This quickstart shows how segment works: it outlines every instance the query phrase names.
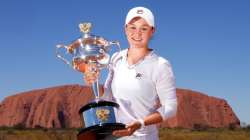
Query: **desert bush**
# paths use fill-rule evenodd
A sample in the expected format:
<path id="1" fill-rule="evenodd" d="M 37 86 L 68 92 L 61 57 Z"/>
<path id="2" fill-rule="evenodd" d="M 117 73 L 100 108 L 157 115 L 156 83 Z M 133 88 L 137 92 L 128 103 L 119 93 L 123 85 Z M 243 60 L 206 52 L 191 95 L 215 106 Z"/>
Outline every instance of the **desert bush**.
<path id="1" fill-rule="evenodd" d="M 6 130 L 10 129 L 10 128 L 6 126 L 2 126 L 1 125 L 0 130 Z"/>
<path id="2" fill-rule="evenodd" d="M 250 124 L 247 125 L 243 128 L 242 129 L 246 131 L 249 131 L 250 133 Z"/>
<path id="3" fill-rule="evenodd" d="M 25 129 L 26 128 L 25 125 L 26 124 L 20 123 L 17 124 L 12 127 L 12 128 L 20 130 L 21 129 Z"/>
<path id="4" fill-rule="evenodd" d="M 250 131 L 250 124 L 246 126 L 246 129 L 249 129 Z"/>
<path id="5" fill-rule="evenodd" d="M 204 124 L 194 124 L 192 130 L 195 131 L 204 131 L 209 129 L 209 126 Z"/>
<path id="6" fill-rule="evenodd" d="M 235 123 L 230 123 L 228 127 L 229 130 L 235 130 L 237 128 L 237 124 Z"/>
<path id="7" fill-rule="evenodd" d="M 243 130 L 248 131 L 250 132 L 250 124 L 248 124 L 244 122 L 242 122 L 241 127 Z"/>

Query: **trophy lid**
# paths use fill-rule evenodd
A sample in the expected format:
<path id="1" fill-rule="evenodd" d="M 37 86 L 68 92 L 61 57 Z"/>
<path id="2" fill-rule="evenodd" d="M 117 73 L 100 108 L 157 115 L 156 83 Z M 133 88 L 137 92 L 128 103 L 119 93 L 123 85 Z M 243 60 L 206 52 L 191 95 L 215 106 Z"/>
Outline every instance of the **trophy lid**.
<path id="1" fill-rule="evenodd" d="M 92 63 L 96 63 L 99 69 L 100 68 L 106 68 L 108 65 L 110 60 L 110 56 L 109 52 L 112 45 L 114 45 L 118 47 L 120 53 L 120 46 L 118 41 L 108 41 L 106 40 L 102 37 L 91 34 L 90 33 L 90 29 L 91 31 L 92 24 L 88 22 L 84 23 L 79 24 L 80 33 L 81 31 L 83 35 L 72 42 L 68 45 L 57 45 L 57 47 L 56 54 L 57 52 L 57 57 L 61 59 L 67 64 L 71 66 L 75 69 L 79 70 L 77 69 L 79 65 L 84 63 L 87 64 Z M 65 48 L 69 55 L 64 55 L 68 57 L 67 58 L 60 54 L 59 49 L 64 48 Z"/>
<path id="2" fill-rule="evenodd" d="M 87 22 L 85 23 L 83 23 L 79 24 L 80 32 L 84 33 L 83 34 L 82 37 L 79 38 L 74 41 L 69 46 L 68 51 L 69 53 L 73 53 L 74 49 L 78 48 L 79 47 L 86 47 L 94 49 L 102 49 L 107 50 L 108 48 L 106 47 L 111 45 L 109 41 L 106 40 L 102 37 L 91 34 L 90 35 L 90 31 L 92 26 L 92 24 Z"/>
<path id="3" fill-rule="evenodd" d="M 82 107 L 79 111 L 79 115 L 80 114 L 85 111 L 91 108 L 99 107 L 104 106 L 109 106 L 118 107 L 120 106 L 116 103 L 111 101 L 102 100 L 97 101 L 91 102 Z"/>

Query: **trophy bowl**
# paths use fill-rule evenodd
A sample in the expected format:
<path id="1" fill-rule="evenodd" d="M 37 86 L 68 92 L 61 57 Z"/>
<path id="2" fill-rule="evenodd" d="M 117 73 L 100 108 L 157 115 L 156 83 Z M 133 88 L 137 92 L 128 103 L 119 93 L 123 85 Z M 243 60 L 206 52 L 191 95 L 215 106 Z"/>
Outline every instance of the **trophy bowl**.
<path id="1" fill-rule="evenodd" d="M 62 60 L 71 67 L 76 70 L 82 72 L 78 69 L 80 65 L 90 65 L 94 64 L 99 71 L 104 68 L 108 68 L 110 59 L 109 51 L 113 45 L 117 46 L 119 49 L 119 53 L 121 49 L 118 41 L 108 41 L 101 37 L 89 34 L 91 26 L 91 23 L 84 23 L 79 25 L 80 29 L 83 34 L 82 37 L 74 41 L 70 44 L 66 46 L 67 45 L 56 45 L 56 54 L 58 58 Z M 93 93 L 94 93 L 95 99 L 87 104 L 80 108 L 79 113 L 82 123 L 83 128 L 79 132 L 77 136 L 78 140 L 89 139 L 101 139 L 107 136 L 111 135 L 114 130 L 124 129 L 125 125 L 116 121 L 116 111 L 120 105 L 113 101 L 106 99 L 100 97 L 99 88 L 99 83 L 98 78 L 91 86 Z M 61 48 L 62 49 L 66 50 L 66 54 L 70 54 L 70 61 L 63 56 L 60 52 Z M 92 71 L 93 72 L 97 71 L 94 68 Z"/>

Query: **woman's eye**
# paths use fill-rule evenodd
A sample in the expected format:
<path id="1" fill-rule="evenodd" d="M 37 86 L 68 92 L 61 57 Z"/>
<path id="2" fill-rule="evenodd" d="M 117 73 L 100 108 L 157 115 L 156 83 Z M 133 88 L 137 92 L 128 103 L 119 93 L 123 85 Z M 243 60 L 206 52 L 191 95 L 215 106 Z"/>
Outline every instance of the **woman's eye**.
<path id="1" fill-rule="evenodd" d="M 130 27 L 130 29 L 135 30 L 136 28 L 137 27 L 132 27 L 134 26 Z"/>
<path id="2" fill-rule="evenodd" d="M 147 31 L 149 29 L 147 28 L 142 28 L 142 31 Z"/>

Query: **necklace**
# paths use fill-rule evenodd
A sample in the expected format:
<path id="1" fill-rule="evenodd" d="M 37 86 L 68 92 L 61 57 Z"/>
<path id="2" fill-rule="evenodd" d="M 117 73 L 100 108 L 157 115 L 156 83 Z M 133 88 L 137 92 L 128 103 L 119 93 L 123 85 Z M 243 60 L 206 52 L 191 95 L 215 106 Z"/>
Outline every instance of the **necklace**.
<path id="1" fill-rule="evenodd" d="M 151 49 L 140 58 L 139 59 L 137 62 L 131 65 L 129 65 L 128 60 L 128 53 L 127 51 L 126 60 L 126 64 L 128 69 L 133 69 L 134 68 L 143 62 L 144 62 L 145 58 L 150 55 L 152 54 L 152 49 Z"/>

